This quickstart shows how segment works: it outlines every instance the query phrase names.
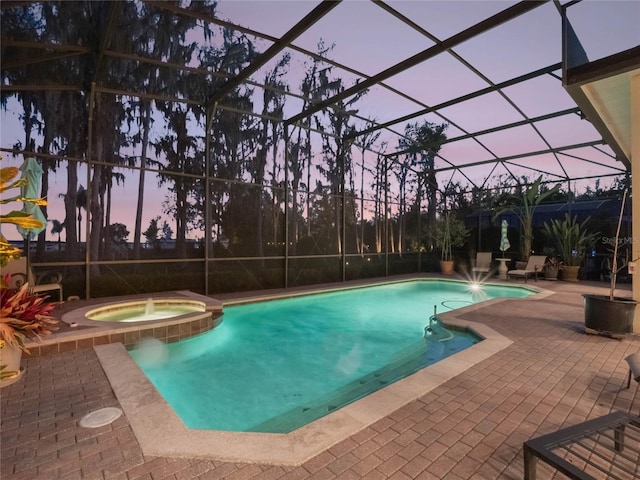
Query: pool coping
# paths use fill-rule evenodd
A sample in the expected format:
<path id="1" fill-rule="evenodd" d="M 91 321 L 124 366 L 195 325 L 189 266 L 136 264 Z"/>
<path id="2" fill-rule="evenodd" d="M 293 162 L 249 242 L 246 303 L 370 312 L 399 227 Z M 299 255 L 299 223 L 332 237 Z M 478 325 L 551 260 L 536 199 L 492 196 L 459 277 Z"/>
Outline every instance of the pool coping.
<path id="1" fill-rule="evenodd" d="M 457 329 L 469 329 L 484 339 L 463 351 L 442 360 L 292 432 L 287 434 L 218 431 L 187 428 L 120 343 L 94 346 L 94 349 L 117 398 L 145 455 L 190 458 L 203 458 L 221 461 L 297 466 L 429 392 L 454 377 L 511 345 L 513 341 L 483 324 L 462 319 L 461 315 L 495 303 L 515 299 L 499 298 L 437 315 L 444 324 Z M 554 293 L 537 287 L 526 286 L 537 293 L 520 301 L 536 301 Z"/>

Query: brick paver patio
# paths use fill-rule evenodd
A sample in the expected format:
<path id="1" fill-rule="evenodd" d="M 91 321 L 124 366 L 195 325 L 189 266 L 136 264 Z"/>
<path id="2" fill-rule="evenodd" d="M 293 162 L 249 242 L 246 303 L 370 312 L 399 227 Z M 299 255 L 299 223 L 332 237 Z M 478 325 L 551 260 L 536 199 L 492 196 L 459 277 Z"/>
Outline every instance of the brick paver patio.
<path id="1" fill-rule="evenodd" d="M 522 443 L 528 439 L 617 410 L 639 412 L 640 396 L 635 382 L 626 390 L 627 367 L 623 357 L 640 350 L 640 337 L 629 337 L 621 341 L 583 334 L 583 301 L 580 293 L 602 289 L 604 284 L 538 282 L 539 286 L 558 292 L 546 299 L 534 301 L 509 300 L 464 314 L 462 318 L 486 324 L 513 340 L 513 345 L 473 367 L 420 398 L 297 467 L 225 463 L 207 460 L 151 457 L 143 454 L 125 416 L 106 426 L 95 429 L 80 428 L 79 421 L 88 411 L 119 404 L 92 348 L 23 360 L 26 371 L 23 379 L 1 390 L 1 479 L 13 479 L 150 479 L 236 479 L 426 479 L 523 479 Z M 540 462 L 538 479 L 567 478 Z"/>

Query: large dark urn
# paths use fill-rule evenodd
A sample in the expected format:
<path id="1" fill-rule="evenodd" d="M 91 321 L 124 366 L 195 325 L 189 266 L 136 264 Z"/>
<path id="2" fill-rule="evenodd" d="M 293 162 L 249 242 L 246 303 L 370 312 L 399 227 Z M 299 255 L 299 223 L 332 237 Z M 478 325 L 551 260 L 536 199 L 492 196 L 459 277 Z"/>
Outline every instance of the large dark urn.
<path id="1" fill-rule="evenodd" d="M 637 302 L 630 298 L 616 297 L 612 299 L 607 295 L 583 294 L 585 302 L 585 333 L 607 335 L 617 338 L 625 337 L 625 334 L 633 332 L 633 323 L 635 308 Z"/>

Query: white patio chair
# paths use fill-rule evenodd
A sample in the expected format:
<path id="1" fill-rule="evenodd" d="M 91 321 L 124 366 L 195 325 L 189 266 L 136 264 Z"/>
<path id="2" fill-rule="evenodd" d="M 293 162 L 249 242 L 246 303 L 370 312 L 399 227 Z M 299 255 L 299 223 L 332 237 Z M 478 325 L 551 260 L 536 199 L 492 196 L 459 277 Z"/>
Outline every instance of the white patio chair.
<path id="1" fill-rule="evenodd" d="M 520 269 L 510 270 L 507 273 L 507 277 L 508 281 L 512 276 L 523 277 L 526 284 L 528 276 L 533 275 L 536 282 L 538 273 L 543 271 L 546 260 L 546 255 L 531 255 L 524 269 Z"/>
<path id="2" fill-rule="evenodd" d="M 32 269 L 27 272 L 27 264 L 26 257 L 21 257 L 18 259 L 12 260 L 3 268 L 1 272 L 3 276 L 10 274 L 10 287 L 15 288 L 20 288 L 25 282 L 29 284 L 28 288 L 30 292 L 36 294 L 53 291 L 57 291 L 59 301 L 62 302 L 63 300 L 62 274 L 58 272 L 45 272 L 36 277 Z"/>
<path id="3" fill-rule="evenodd" d="M 492 256 L 492 252 L 478 252 L 476 255 L 476 260 L 475 265 L 472 269 L 472 273 L 489 273 L 491 270 Z"/>

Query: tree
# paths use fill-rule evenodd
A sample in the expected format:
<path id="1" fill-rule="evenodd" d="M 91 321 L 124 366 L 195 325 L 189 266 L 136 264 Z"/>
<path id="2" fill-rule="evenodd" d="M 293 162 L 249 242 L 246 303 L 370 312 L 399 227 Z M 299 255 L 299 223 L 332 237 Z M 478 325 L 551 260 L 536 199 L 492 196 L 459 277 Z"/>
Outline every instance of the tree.
<path id="1" fill-rule="evenodd" d="M 165 58 L 167 62 L 182 62 L 189 59 L 195 42 L 185 43 L 174 39 L 184 39 L 187 32 L 197 24 L 195 18 L 174 14 L 166 10 L 154 8 L 143 3 L 136 6 L 140 11 L 140 20 L 134 24 L 140 29 L 134 33 L 136 45 L 149 50 L 147 53 L 150 58 Z M 140 173 L 138 181 L 138 192 L 133 242 L 134 258 L 139 258 L 146 170 L 149 165 L 154 163 L 148 158 L 148 150 L 150 143 L 150 131 L 154 121 L 153 100 L 142 99 L 132 103 L 133 109 L 137 114 L 138 133 L 134 137 L 134 142 L 141 145 L 141 153 L 139 159 Z M 136 82 L 152 92 L 168 88 L 175 89 L 181 84 L 172 77 L 176 74 L 168 69 L 147 63 L 144 68 L 140 68 L 135 71 Z M 211 15 L 215 13 L 216 3 L 209 1 L 204 2 L 194 2 L 190 5 L 181 7 L 187 10 L 201 8 Z M 213 34 L 208 24 L 204 22 L 199 25 L 206 39 Z"/>
<path id="2" fill-rule="evenodd" d="M 159 240 L 158 236 L 160 231 L 158 224 L 159 219 L 160 221 L 160 216 L 156 217 L 151 219 L 150 223 L 148 227 L 142 234 L 145 236 L 147 245 L 155 249 L 159 246 Z"/>
<path id="3" fill-rule="evenodd" d="M 176 253 L 181 258 L 186 257 L 186 235 L 189 229 L 189 225 L 195 211 L 190 195 L 202 187 L 198 185 L 199 181 L 187 177 L 171 174 L 171 172 L 182 172 L 197 175 L 203 175 L 204 157 L 202 150 L 198 145 L 197 138 L 190 134 L 189 124 L 192 120 L 189 115 L 189 109 L 179 104 L 173 104 L 160 108 L 167 117 L 168 129 L 165 135 L 159 139 L 156 145 L 156 154 L 164 154 L 167 160 L 167 165 L 161 170 L 159 184 L 167 184 L 169 191 L 173 193 L 173 197 L 165 202 L 165 213 L 170 214 L 176 221 Z"/>
<path id="4" fill-rule="evenodd" d="M 2 10 L 3 37 L 12 38 L 23 38 L 25 31 L 29 31 L 35 41 L 42 44 L 81 45 L 98 54 L 101 28 L 106 24 L 107 15 L 105 9 L 111 6 L 111 2 L 44 2 L 36 7 L 27 3 Z M 48 153 L 55 148 L 53 153 L 78 159 L 86 155 L 87 139 L 87 100 L 89 96 L 90 82 L 85 82 L 79 90 L 56 91 L 47 89 L 43 92 L 19 94 L 18 98 L 23 104 L 26 140 L 25 147 L 32 148 L 30 136 L 32 127 L 37 123 L 43 137 L 42 153 Z M 49 51 L 23 53 L 22 49 L 3 45 L 3 64 L 13 63 L 15 67 L 2 69 L 3 83 L 18 83 L 17 78 L 26 78 L 37 84 L 45 84 L 53 77 L 62 84 L 78 84 L 78 78 L 89 79 L 94 76 L 91 68 L 95 68 L 95 62 L 78 62 L 77 57 L 68 55 L 51 55 Z M 78 186 L 77 161 L 68 161 L 67 166 L 67 193 L 63 195 L 65 204 L 66 254 L 68 260 L 76 260 L 81 252 L 76 246 L 79 234 L 76 230 L 76 197 Z M 48 170 L 56 167 L 56 160 L 43 161 L 42 195 L 48 194 Z M 48 55 L 56 60 L 47 63 L 47 68 L 42 68 L 42 62 Z M 3 92 L 2 101 L 5 107 L 7 97 Z M 38 248 L 44 242 L 39 240 Z M 41 115 L 36 122 L 36 114 Z"/>
<path id="5" fill-rule="evenodd" d="M 257 256 L 264 257 L 264 247 L 263 228 L 265 214 L 264 203 L 264 181 L 268 155 L 270 148 L 272 152 L 272 161 L 276 164 L 279 140 L 282 129 L 281 123 L 285 101 L 285 93 L 286 85 L 282 79 L 286 73 L 290 60 L 290 55 L 285 53 L 273 69 L 266 73 L 264 82 L 263 95 L 263 108 L 257 140 L 257 149 L 254 160 L 251 164 L 251 174 L 259 188 L 255 189 L 255 200 L 256 224 L 255 235 Z"/>
<path id="6" fill-rule="evenodd" d="M 59 220 L 54 219 L 50 221 L 52 222 L 51 234 L 57 234 L 58 236 L 58 252 L 61 251 L 61 233 L 64 229 L 64 223 L 59 221 Z"/>
<path id="7" fill-rule="evenodd" d="M 425 121 L 421 124 L 417 123 L 409 123 L 405 128 L 405 139 L 399 140 L 399 146 L 403 147 L 409 158 L 409 167 L 415 167 L 417 175 L 417 190 L 416 201 L 420 206 L 423 188 L 426 190 L 428 204 L 427 211 L 427 219 L 428 225 L 435 225 L 437 208 L 437 198 L 438 186 L 435 171 L 435 158 L 441 147 L 447 138 L 444 132 L 448 127 L 447 123 L 437 124 Z M 431 247 L 434 239 L 430 238 Z M 416 209 L 420 213 L 420 208 Z"/>
<path id="8" fill-rule="evenodd" d="M 358 137 L 361 156 L 360 182 L 360 235 L 358 239 L 358 233 L 356 230 L 356 240 L 359 254 L 364 256 L 365 244 L 364 240 L 365 230 L 365 218 L 364 211 L 365 213 L 364 200 L 364 185 L 366 168 L 365 165 L 365 153 L 375 142 L 380 137 L 380 132 L 372 132 Z"/>
<path id="9" fill-rule="evenodd" d="M 469 232 L 463 221 L 449 211 L 445 211 L 434 225 L 434 234 L 437 247 L 441 249 L 441 261 L 453 261 L 452 247 L 461 247 L 464 243 L 469 234 Z"/>
<path id="10" fill-rule="evenodd" d="M 505 213 L 512 212 L 516 214 L 521 224 L 523 241 L 521 255 L 523 260 L 527 261 L 530 255 L 533 238 L 533 218 L 537 206 L 547 199 L 556 194 L 560 189 L 559 183 L 548 190 L 542 183 L 542 174 L 519 195 L 513 195 L 507 199 L 507 204 L 497 209 L 493 217 L 496 218 Z"/>
<path id="11" fill-rule="evenodd" d="M 77 210 L 78 232 L 78 241 L 81 241 L 82 223 L 82 208 L 86 211 L 87 205 L 87 196 L 85 188 L 81 184 L 75 196 L 76 205 L 75 206 Z"/>
<path id="12" fill-rule="evenodd" d="M 108 236 L 113 244 L 118 245 L 126 245 L 129 234 L 130 233 L 125 225 L 121 223 L 113 223 L 106 228 Z"/>
<path id="13" fill-rule="evenodd" d="M 389 184 L 387 178 L 388 160 L 385 156 L 379 155 L 376 162 L 375 178 L 373 186 L 375 192 L 374 217 L 374 224 L 376 253 L 382 253 L 382 241 L 384 234 L 385 220 L 387 212 L 382 209 L 386 207 L 386 192 L 388 192 Z"/>
<path id="14" fill-rule="evenodd" d="M 294 256 L 297 252 L 297 245 L 300 238 L 300 229 L 303 218 L 302 212 L 306 209 L 301 203 L 306 199 L 306 208 L 308 218 L 311 207 L 311 163 L 312 153 L 311 128 L 313 116 L 307 116 L 298 123 L 292 126 L 291 140 L 288 145 L 287 166 L 290 175 L 291 195 L 291 209 L 292 215 L 289 216 L 290 236 L 293 240 L 291 252 Z M 300 86 L 300 91 L 303 97 L 303 103 L 301 110 L 305 110 L 315 101 L 321 99 L 322 92 L 318 88 L 318 78 L 321 65 L 321 57 L 326 55 L 333 47 L 325 47 L 322 41 L 318 45 L 318 56 L 312 58 Z M 311 225 L 307 218 L 307 237 L 311 237 Z M 306 182 L 301 181 L 306 170 L 307 176 Z M 273 240 L 277 242 L 277 236 L 275 230 Z M 299 192 L 304 188 L 307 192 Z"/>
<path id="15" fill-rule="evenodd" d="M 356 131 L 351 118 L 358 112 L 353 106 L 367 93 L 367 89 L 356 94 L 348 101 L 339 101 L 330 108 L 322 112 L 327 118 L 327 124 L 323 124 L 317 119 L 317 128 L 322 132 L 322 142 L 323 162 L 317 166 L 318 171 L 327 179 L 333 204 L 334 222 L 338 253 L 345 253 L 343 220 L 346 220 L 346 194 L 345 185 L 352 168 L 352 156 L 351 151 L 352 141 L 348 138 Z M 345 90 L 341 78 L 330 79 L 325 69 L 320 76 L 320 88 L 329 96 L 337 94 Z"/>
<path id="16" fill-rule="evenodd" d="M 161 228 L 162 230 L 162 240 L 167 241 L 172 239 L 173 235 L 173 231 L 169 225 L 166 221 L 164 221 Z"/>

